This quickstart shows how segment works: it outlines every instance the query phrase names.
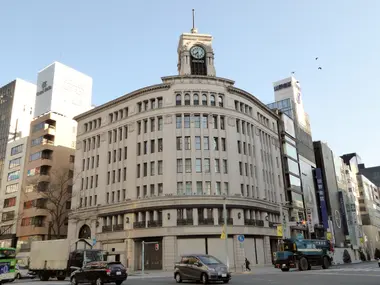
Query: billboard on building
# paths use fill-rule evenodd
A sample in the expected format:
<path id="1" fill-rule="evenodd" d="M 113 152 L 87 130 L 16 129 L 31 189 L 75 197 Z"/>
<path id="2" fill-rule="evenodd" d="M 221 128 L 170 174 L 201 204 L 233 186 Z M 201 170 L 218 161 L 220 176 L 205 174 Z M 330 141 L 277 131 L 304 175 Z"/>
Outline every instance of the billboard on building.
<path id="1" fill-rule="evenodd" d="M 318 194 L 320 202 L 321 216 L 323 225 L 325 230 L 326 230 L 329 228 L 329 224 L 327 208 L 325 197 L 325 193 L 322 176 L 322 171 L 320 168 L 316 168 L 315 171 L 315 177 L 317 186 Z"/>
<path id="2" fill-rule="evenodd" d="M 291 118 L 284 114 L 282 114 L 281 117 L 284 124 L 284 131 L 289 135 L 294 138 L 296 137 L 295 128 L 293 120 Z"/>
<path id="3" fill-rule="evenodd" d="M 56 62 L 39 72 L 37 82 L 36 106 L 35 109 L 34 118 L 50 111 L 72 118 L 91 109 L 92 85 L 92 78 L 60 63 Z"/>

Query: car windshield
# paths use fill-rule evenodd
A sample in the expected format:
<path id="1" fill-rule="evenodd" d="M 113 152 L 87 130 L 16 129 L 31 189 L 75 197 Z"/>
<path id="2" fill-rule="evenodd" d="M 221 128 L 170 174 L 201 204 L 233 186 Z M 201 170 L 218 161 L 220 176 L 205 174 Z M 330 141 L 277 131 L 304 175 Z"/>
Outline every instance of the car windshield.
<path id="1" fill-rule="evenodd" d="M 206 265 L 222 264 L 223 263 L 214 257 L 212 256 L 199 256 L 199 258 L 202 262 L 203 263 Z"/>
<path id="2" fill-rule="evenodd" d="M 123 270 L 124 268 L 125 267 L 121 264 L 119 263 L 115 263 L 113 264 L 109 264 L 109 268 L 112 269 L 119 270 Z"/>
<path id="3" fill-rule="evenodd" d="M 16 251 L 12 249 L 0 249 L 0 259 L 15 258 L 16 256 Z"/>

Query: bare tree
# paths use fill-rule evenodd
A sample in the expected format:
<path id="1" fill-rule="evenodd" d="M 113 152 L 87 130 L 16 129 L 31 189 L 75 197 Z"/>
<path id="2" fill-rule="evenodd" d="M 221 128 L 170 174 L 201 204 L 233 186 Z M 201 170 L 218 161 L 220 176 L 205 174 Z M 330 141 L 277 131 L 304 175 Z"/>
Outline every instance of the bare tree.
<path id="1" fill-rule="evenodd" d="M 53 235 L 59 238 L 67 233 L 63 231 L 71 206 L 72 193 L 73 177 L 73 171 L 68 168 L 63 169 L 52 169 L 50 172 L 50 177 L 49 182 L 44 189 L 40 189 L 39 193 L 41 194 L 41 197 L 45 199 L 46 203 L 46 209 L 50 215 L 49 224 L 49 236 Z"/>
<path id="2" fill-rule="evenodd" d="M 14 213 L 13 214 L 10 218 L 9 216 L 6 220 L 3 220 L 4 215 L 7 211 L 3 208 L 2 211 L 2 215 L 0 218 L 1 219 L 0 226 L 0 238 L 3 236 L 10 234 L 12 234 L 12 229 L 15 225 L 16 228 L 18 223 L 22 218 L 22 213 L 20 213 L 20 212 L 16 214 L 14 212 L 16 211 L 10 211 Z M 0 202 L 2 204 L 4 203 L 1 199 Z"/>

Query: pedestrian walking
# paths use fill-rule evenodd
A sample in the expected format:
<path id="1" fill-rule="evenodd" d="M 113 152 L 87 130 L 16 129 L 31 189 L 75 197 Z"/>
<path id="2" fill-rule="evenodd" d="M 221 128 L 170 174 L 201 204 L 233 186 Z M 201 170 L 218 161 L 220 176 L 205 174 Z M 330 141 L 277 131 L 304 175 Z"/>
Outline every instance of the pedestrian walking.
<path id="1" fill-rule="evenodd" d="M 250 264 L 250 263 L 248 259 L 246 257 L 245 259 L 245 264 L 246 270 L 251 271 L 250 266 L 249 268 Z"/>

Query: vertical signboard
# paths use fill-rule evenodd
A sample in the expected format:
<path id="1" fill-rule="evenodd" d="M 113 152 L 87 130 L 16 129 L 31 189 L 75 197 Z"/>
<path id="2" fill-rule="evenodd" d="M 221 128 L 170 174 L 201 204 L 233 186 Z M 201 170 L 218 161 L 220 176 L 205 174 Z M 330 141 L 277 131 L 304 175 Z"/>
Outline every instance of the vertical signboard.
<path id="1" fill-rule="evenodd" d="M 320 168 L 316 168 L 315 171 L 315 175 L 318 192 L 319 196 L 321 212 L 323 226 L 326 231 L 329 227 L 328 220 L 328 216 L 327 207 L 325 199 L 325 194 L 322 176 L 322 172 Z"/>
<path id="2" fill-rule="evenodd" d="M 343 193 L 344 192 L 340 191 L 338 192 L 338 196 L 340 208 L 341 219 L 344 233 L 345 235 L 349 235 L 346 212 L 344 201 Z"/>

